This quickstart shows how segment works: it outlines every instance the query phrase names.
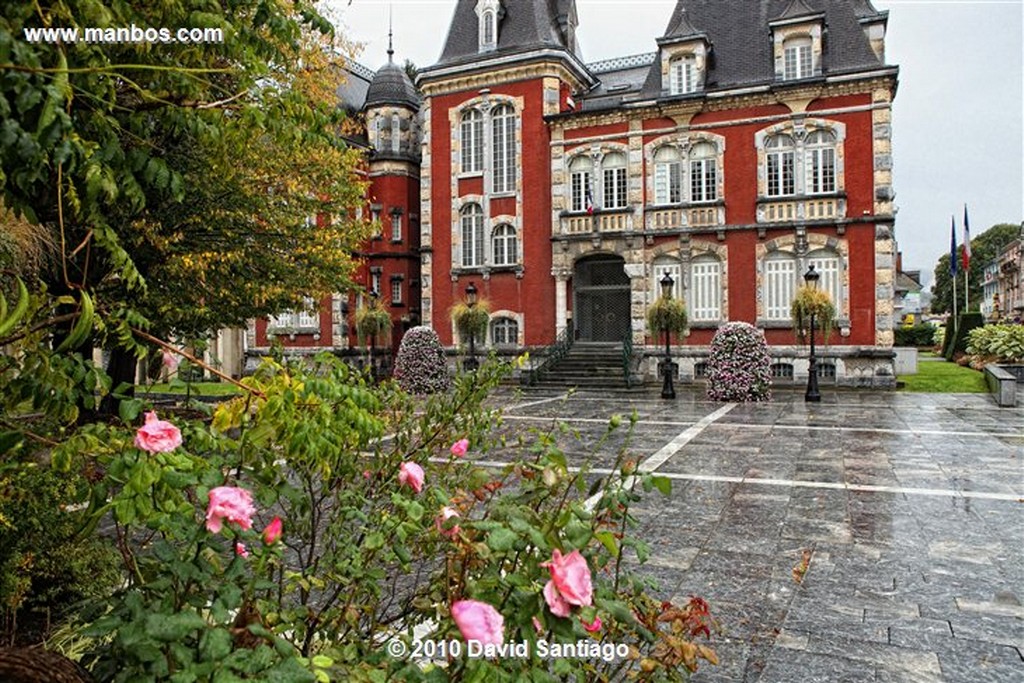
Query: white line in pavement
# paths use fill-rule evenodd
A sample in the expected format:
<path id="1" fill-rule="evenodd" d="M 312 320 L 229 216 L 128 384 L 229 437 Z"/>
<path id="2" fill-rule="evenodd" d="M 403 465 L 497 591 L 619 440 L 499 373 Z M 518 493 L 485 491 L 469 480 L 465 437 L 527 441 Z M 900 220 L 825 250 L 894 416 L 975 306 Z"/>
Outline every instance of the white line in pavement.
<path id="1" fill-rule="evenodd" d="M 663 473 L 659 475 L 671 480 L 801 488 L 807 488 L 861 492 L 872 492 L 923 496 L 965 498 L 1003 501 L 1024 502 L 1024 494 L 977 491 L 962 491 L 950 489 L 922 488 L 855 484 L 843 482 L 825 482 L 821 481 L 741 477 L 734 476 L 676 473 Z M 511 465 L 509 462 L 477 460 L 467 462 L 484 467 L 501 468 Z M 616 471 L 606 468 L 588 468 L 586 473 L 606 476 Z M 583 468 L 570 466 L 567 471 L 574 473 L 580 472 Z M 444 458 L 430 459 L 439 462 L 449 462 Z"/>
<path id="2" fill-rule="evenodd" d="M 911 428 L 905 429 L 845 426 L 799 425 L 765 424 L 733 422 L 719 422 L 715 426 L 719 428 L 738 428 L 742 429 L 759 428 L 766 430 L 804 430 L 830 432 L 865 432 L 885 434 L 931 436 L 988 437 L 998 437 L 1018 439 L 1024 439 L 1024 433 L 1018 432 L 994 431 L 987 432 L 975 431 L 948 431 L 915 429 Z M 550 421 L 554 419 L 569 423 L 575 422 L 586 423 L 607 423 L 608 419 L 549 416 L 505 415 L 507 420 L 538 421 Z M 683 426 L 691 423 L 680 421 L 650 420 L 639 419 L 636 424 L 660 426 Z"/>
<path id="3" fill-rule="evenodd" d="M 733 409 L 738 404 L 728 403 L 717 410 L 703 417 L 696 423 L 675 437 L 671 441 L 641 463 L 636 470 L 642 473 L 649 473 L 654 471 L 668 460 L 686 445 L 690 441 L 706 428 Z M 599 492 L 588 498 L 584 505 L 585 509 L 592 510 L 604 494 Z M 632 488 L 636 481 L 637 477 L 632 475 L 621 481 L 622 488 L 628 489 Z"/>
<path id="4" fill-rule="evenodd" d="M 555 401 L 564 401 L 568 396 L 568 394 L 563 394 L 556 396 L 537 400 L 526 403 L 512 405 L 507 407 L 506 410 L 514 410 L 543 404 Z"/>

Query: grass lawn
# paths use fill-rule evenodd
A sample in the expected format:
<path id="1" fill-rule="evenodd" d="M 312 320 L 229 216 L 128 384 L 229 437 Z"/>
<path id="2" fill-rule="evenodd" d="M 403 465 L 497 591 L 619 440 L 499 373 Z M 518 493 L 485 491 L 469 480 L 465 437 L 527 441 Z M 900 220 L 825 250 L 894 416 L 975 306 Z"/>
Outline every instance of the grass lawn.
<path id="1" fill-rule="evenodd" d="M 241 393 L 237 387 L 227 382 L 194 382 L 191 386 L 192 395 L 207 396 L 229 396 Z M 187 389 L 177 383 L 173 386 L 167 383 L 158 383 L 151 385 L 137 385 L 137 395 L 142 396 L 148 393 L 185 394 Z"/>
<path id="2" fill-rule="evenodd" d="M 953 362 L 937 361 L 918 362 L 918 374 L 899 376 L 898 380 L 905 384 L 900 391 L 936 393 L 983 393 L 989 391 L 983 373 L 967 367 L 962 367 Z"/>

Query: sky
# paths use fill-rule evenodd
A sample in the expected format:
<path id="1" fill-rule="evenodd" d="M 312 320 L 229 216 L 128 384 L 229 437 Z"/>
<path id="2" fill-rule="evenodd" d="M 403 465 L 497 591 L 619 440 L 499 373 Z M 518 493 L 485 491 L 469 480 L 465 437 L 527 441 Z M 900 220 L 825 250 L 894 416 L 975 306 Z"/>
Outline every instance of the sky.
<path id="1" fill-rule="evenodd" d="M 893 113 L 894 182 L 897 209 L 896 232 L 905 270 L 920 269 L 928 282 L 941 255 L 949 252 L 951 216 L 956 218 L 958 243 L 962 242 L 963 205 L 968 207 L 972 238 L 997 223 L 1020 223 L 1024 217 L 1024 4 L 1021 0 L 872 0 L 876 8 L 889 11 L 886 62 L 900 66 L 899 84 Z M 387 61 L 388 21 L 392 12 L 396 61 L 412 60 L 419 68 L 435 63 L 440 55 L 456 0 L 329 0 L 337 25 L 348 36 L 364 45 L 357 60 L 374 70 Z M 576 0 L 579 19 L 578 35 L 586 62 L 656 51 L 655 39 L 664 33 L 676 0 Z"/>

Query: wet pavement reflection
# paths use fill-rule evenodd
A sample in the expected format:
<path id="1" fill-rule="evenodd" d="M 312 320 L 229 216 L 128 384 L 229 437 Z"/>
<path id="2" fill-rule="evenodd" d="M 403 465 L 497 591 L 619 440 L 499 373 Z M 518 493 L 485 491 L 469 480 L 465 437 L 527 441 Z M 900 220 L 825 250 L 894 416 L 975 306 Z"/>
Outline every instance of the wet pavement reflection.
<path id="1" fill-rule="evenodd" d="M 778 392 L 773 403 L 735 405 L 710 421 L 707 417 L 724 406 L 683 390 L 675 402 L 655 396 L 510 392 L 499 397 L 507 424 L 518 430 L 565 421 L 572 429 L 558 441 L 573 466 L 610 467 L 622 447 L 640 462 L 656 453 L 669 454 L 656 470 L 674 482 L 670 498 L 650 494 L 636 511 L 640 533 L 652 548 L 650 562 L 632 569 L 658 580 L 660 596 L 684 600 L 691 594 L 707 597 L 722 627 L 714 643 L 722 664 L 700 669 L 693 682 L 926 681 L 1024 681 L 1024 408 L 998 408 L 986 394 L 942 395 L 883 392 L 832 392 L 818 405 L 804 403 L 801 392 Z M 602 441 L 612 414 L 627 416 L 634 410 L 640 418 L 630 439 L 623 430 Z M 809 555 L 807 569 L 798 583 L 792 570 Z"/>

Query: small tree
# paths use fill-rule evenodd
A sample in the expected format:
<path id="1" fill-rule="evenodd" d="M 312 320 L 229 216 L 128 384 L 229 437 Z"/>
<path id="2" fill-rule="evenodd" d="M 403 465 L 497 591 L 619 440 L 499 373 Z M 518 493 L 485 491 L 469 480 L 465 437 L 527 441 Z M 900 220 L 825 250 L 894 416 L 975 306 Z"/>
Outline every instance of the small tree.
<path id="1" fill-rule="evenodd" d="M 435 330 L 425 326 L 417 326 L 406 332 L 402 339 L 396 358 L 394 376 L 403 390 L 412 394 L 431 394 L 448 390 L 451 384 L 443 349 Z"/>
<path id="2" fill-rule="evenodd" d="M 711 354 L 707 363 L 707 396 L 710 400 L 723 401 L 771 401 L 771 361 L 763 331 L 746 322 L 731 322 L 720 327 L 711 342 Z"/>
<path id="3" fill-rule="evenodd" d="M 815 327 L 823 331 L 825 342 L 827 344 L 833 329 L 836 317 L 836 310 L 828 292 L 805 284 L 799 288 L 791 305 L 791 314 L 794 324 L 794 330 L 798 339 L 802 342 L 806 340 L 811 323 L 811 316 L 814 316 Z"/>
<path id="4" fill-rule="evenodd" d="M 374 301 L 371 305 L 360 307 L 355 314 L 355 326 L 360 343 L 365 344 L 367 339 L 386 337 L 392 328 L 392 321 L 389 313 L 380 301 Z"/>

